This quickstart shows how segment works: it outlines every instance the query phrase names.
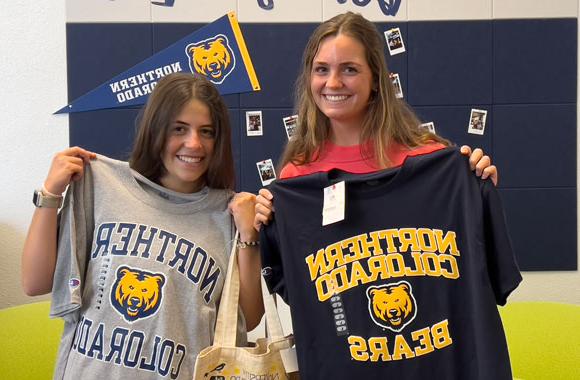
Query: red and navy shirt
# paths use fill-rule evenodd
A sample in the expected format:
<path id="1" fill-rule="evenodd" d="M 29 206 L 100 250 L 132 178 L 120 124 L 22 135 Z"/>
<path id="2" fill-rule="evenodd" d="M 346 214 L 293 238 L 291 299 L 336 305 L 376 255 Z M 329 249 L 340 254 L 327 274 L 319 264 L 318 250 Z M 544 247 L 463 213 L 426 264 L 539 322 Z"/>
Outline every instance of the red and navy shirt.
<path id="1" fill-rule="evenodd" d="M 269 188 L 274 195 L 275 219 L 261 231 L 261 242 L 263 273 L 270 290 L 281 295 L 290 305 L 301 379 L 419 379 L 512 379 L 505 337 L 496 305 L 504 305 L 507 297 L 522 279 L 512 249 L 498 192 L 489 180 L 483 181 L 472 174 L 467 161 L 456 148 L 447 148 L 430 154 L 407 158 L 401 167 L 360 175 L 335 170 L 274 182 Z M 343 179 L 346 186 L 345 220 L 322 227 L 323 189 Z"/>

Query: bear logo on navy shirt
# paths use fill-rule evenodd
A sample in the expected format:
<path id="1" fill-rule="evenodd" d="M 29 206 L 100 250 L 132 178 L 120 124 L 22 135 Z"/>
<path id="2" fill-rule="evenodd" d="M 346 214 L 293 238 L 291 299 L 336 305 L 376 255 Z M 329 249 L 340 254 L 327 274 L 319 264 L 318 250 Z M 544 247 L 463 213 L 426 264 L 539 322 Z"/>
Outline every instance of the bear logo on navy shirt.
<path id="1" fill-rule="evenodd" d="M 369 302 L 369 312 L 374 322 L 380 326 L 391 330 L 395 332 L 399 332 L 414 319 L 417 309 L 416 302 L 412 293 L 411 285 L 405 281 L 401 282 L 369 287 L 366 292 Z"/>

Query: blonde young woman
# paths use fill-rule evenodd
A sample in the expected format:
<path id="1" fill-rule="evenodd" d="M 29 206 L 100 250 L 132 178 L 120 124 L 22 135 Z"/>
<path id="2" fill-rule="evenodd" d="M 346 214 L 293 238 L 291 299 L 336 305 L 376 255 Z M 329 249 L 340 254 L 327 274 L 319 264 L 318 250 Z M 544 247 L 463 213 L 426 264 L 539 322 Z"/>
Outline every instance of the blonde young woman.
<path id="1" fill-rule="evenodd" d="M 497 309 L 521 280 L 496 189 L 489 181 L 478 181 L 470 173 L 464 158 L 453 149 L 447 149 L 449 142 L 421 127 L 418 119 L 404 101 L 396 98 L 383 55 L 384 41 L 372 23 L 357 14 L 345 13 L 322 23 L 313 33 L 305 49 L 302 74 L 298 77 L 296 106 L 299 117 L 297 132 L 287 145 L 282 159 L 280 177 L 287 180 L 272 183 L 270 191 L 261 189 L 256 208 L 255 226 L 261 228 L 263 274 L 270 289 L 283 297 L 290 305 L 297 348 L 298 362 L 302 379 L 383 379 L 387 378 L 486 379 L 511 379 L 511 373 L 506 343 Z M 478 148 L 468 158 L 477 175 L 497 181 L 497 170 Z M 328 174 L 333 169 L 368 175 L 356 176 L 335 171 Z M 470 149 L 465 146 L 464 155 L 470 155 Z"/>
<path id="2" fill-rule="evenodd" d="M 401 165 L 406 157 L 430 152 L 449 145 L 448 141 L 420 127 L 420 121 L 404 101 L 397 98 L 384 57 L 384 41 L 372 23 L 357 14 L 349 12 L 335 17 L 323 23 L 314 31 L 307 44 L 303 57 L 301 73 L 297 79 L 296 106 L 299 117 L 296 134 L 286 147 L 280 165 L 280 179 L 289 178 L 337 168 L 354 173 L 366 173 Z M 464 145 L 461 152 L 469 157 L 471 168 L 484 179 L 489 177 L 497 184 L 497 170 L 481 149 L 473 150 Z M 257 229 L 271 219 L 273 210 L 272 195 L 267 189 L 261 189 L 257 198 L 255 225 Z"/>

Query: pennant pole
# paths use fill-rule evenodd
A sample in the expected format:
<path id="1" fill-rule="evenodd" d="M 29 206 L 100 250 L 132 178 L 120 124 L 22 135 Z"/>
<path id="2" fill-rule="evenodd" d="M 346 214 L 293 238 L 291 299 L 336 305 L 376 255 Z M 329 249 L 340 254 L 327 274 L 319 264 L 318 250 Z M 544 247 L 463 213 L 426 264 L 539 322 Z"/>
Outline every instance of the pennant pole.
<path id="1" fill-rule="evenodd" d="M 233 32 L 246 69 L 248 74 L 248 77 L 251 83 L 252 87 L 254 91 L 258 91 L 261 89 L 249 54 L 242 34 L 236 17 L 235 12 L 229 12 L 228 17 L 230 21 L 231 27 Z"/>

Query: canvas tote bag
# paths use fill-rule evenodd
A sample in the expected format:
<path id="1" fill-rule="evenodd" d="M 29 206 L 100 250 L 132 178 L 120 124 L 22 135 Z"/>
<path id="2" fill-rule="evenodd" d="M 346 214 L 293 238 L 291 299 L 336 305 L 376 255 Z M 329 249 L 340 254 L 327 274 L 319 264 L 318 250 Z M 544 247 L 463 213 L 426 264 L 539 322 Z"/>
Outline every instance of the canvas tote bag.
<path id="1" fill-rule="evenodd" d="M 259 338 L 255 347 L 236 347 L 236 332 L 238 316 L 239 282 L 239 272 L 237 262 L 237 248 L 234 242 L 230 257 L 227 276 L 225 282 L 217 318 L 213 345 L 205 348 L 198 354 L 195 365 L 193 380 L 244 380 L 257 379 L 272 380 L 299 379 L 297 372 L 290 375 L 286 373 L 282 357 L 286 358 L 294 343 L 293 336 L 284 337 L 283 332 L 273 296 L 269 294 L 266 285 L 262 279 L 262 290 L 266 319 L 268 338 Z M 239 234 L 236 232 L 235 242 Z"/>

